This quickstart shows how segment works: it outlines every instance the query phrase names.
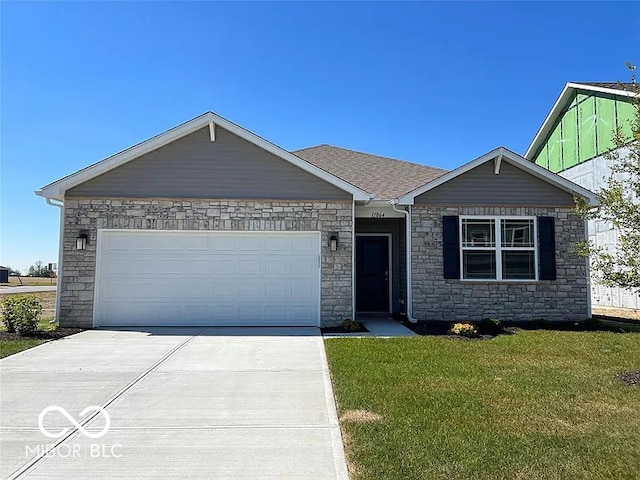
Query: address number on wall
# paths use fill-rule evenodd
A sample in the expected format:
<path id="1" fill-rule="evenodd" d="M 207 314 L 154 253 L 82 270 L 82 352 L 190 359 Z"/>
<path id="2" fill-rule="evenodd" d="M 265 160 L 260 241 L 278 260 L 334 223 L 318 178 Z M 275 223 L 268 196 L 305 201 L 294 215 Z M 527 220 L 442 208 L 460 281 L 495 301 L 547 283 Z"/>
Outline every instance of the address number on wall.
<path id="1" fill-rule="evenodd" d="M 383 218 L 385 217 L 385 213 L 381 212 L 372 212 L 371 214 L 371 218 Z"/>

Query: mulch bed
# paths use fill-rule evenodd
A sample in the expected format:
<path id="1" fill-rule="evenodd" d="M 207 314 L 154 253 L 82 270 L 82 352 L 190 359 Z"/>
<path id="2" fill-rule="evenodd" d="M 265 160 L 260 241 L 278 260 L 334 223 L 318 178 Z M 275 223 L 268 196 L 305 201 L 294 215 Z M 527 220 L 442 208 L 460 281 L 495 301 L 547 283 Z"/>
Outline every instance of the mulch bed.
<path id="1" fill-rule="evenodd" d="M 370 332 L 362 324 L 360 329 L 354 330 L 345 330 L 342 326 L 330 327 L 325 327 L 321 328 L 322 334 L 338 334 L 359 333 L 363 333 Z"/>
<path id="2" fill-rule="evenodd" d="M 472 341 L 483 340 L 488 340 L 500 334 L 511 334 L 516 333 L 518 329 L 516 327 L 492 328 L 485 328 L 479 327 L 480 332 L 485 332 L 475 337 L 470 337 L 448 333 L 453 322 L 432 321 L 428 322 L 421 322 L 417 323 L 405 322 L 401 323 L 415 333 L 422 336 L 436 336 L 449 339 L 458 340 L 468 340 Z M 473 323 L 477 326 L 479 324 Z"/>
<path id="3" fill-rule="evenodd" d="M 490 322 L 467 322 L 474 324 L 481 334 L 476 337 L 467 337 L 449 334 L 448 332 L 454 322 L 446 321 L 436 321 L 420 322 L 416 324 L 406 321 L 402 324 L 419 335 L 437 336 L 445 338 L 464 340 L 487 340 L 499 335 L 509 335 L 514 334 L 521 330 L 549 330 L 582 332 L 580 331 L 626 333 L 630 332 L 619 325 L 610 324 L 599 321 L 595 318 L 591 320 L 579 322 L 552 322 L 541 320 L 526 321 L 514 323 L 514 322 L 498 327 Z"/>
<path id="4" fill-rule="evenodd" d="M 16 333 L 11 333 L 4 331 L 0 331 L 0 340 L 14 340 L 18 339 L 31 338 L 45 340 L 54 340 L 78 333 L 82 332 L 85 329 L 60 327 L 51 331 L 40 331 L 40 330 L 28 335 L 20 335 Z"/>
<path id="5" fill-rule="evenodd" d="M 626 384 L 640 386 L 640 371 L 628 371 L 630 372 L 625 372 L 618 375 L 617 376 L 618 379 Z"/>

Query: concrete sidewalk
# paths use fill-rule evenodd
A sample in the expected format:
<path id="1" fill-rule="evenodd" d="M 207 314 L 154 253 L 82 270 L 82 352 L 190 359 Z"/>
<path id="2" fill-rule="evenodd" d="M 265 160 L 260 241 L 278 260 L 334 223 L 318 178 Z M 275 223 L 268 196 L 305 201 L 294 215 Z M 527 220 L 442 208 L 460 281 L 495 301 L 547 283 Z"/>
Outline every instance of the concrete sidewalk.
<path id="1" fill-rule="evenodd" d="M 201 329 L 155 329 L 144 331 L 89 331 L 40 346 L 0 361 L 1 392 L 1 478 L 181 478 L 287 478 L 348 479 L 347 471 L 322 338 L 316 328 L 209 328 Z M 68 427 L 71 432 L 57 440 L 46 437 L 38 427 L 38 414 L 48 405 L 62 406 L 78 424 L 55 411 L 43 417 L 43 425 L 50 434 Z M 92 439 L 105 428 L 105 415 L 89 412 L 82 418 L 79 412 L 91 405 L 103 407 L 110 418 L 110 428 L 102 438 Z M 50 457 L 34 450 L 41 444 L 55 444 Z"/>

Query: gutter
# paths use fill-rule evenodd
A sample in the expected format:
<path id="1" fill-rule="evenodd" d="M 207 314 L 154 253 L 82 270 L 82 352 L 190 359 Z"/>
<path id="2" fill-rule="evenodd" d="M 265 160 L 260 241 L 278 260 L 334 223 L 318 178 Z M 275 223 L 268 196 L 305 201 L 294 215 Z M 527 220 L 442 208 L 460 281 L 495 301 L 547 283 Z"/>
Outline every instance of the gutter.
<path id="1" fill-rule="evenodd" d="M 410 323 L 418 323 L 418 320 L 412 317 L 412 288 L 411 259 L 412 255 L 411 250 L 411 208 L 409 205 L 407 210 L 397 208 L 397 198 L 391 202 L 392 209 L 397 212 L 405 215 L 406 237 L 406 282 L 407 304 L 407 318 Z"/>
<path id="2" fill-rule="evenodd" d="M 63 262 L 62 264 L 63 250 L 64 215 L 64 203 L 53 203 L 50 198 L 45 198 L 47 204 L 56 207 L 60 209 L 59 241 L 58 256 L 58 265 L 56 289 L 55 319 L 59 322 L 60 320 L 60 309 L 62 276 Z"/>

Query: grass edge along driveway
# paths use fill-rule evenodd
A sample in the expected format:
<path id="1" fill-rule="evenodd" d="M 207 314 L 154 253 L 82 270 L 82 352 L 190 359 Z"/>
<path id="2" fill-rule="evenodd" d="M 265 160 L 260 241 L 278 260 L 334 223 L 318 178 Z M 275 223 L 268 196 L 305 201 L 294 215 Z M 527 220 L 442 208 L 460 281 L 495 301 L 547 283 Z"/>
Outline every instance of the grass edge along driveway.
<path id="1" fill-rule="evenodd" d="M 640 370 L 640 333 L 523 331 L 513 335 L 503 335 L 487 341 L 466 341 L 429 337 L 384 339 L 378 338 L 333 338 L 325 342 L 352 479 L 386 479 L 575 478 L 637 478 L 640 465 L 640 387 L 623 384 L 615 376 L 623 371 Z"/>

